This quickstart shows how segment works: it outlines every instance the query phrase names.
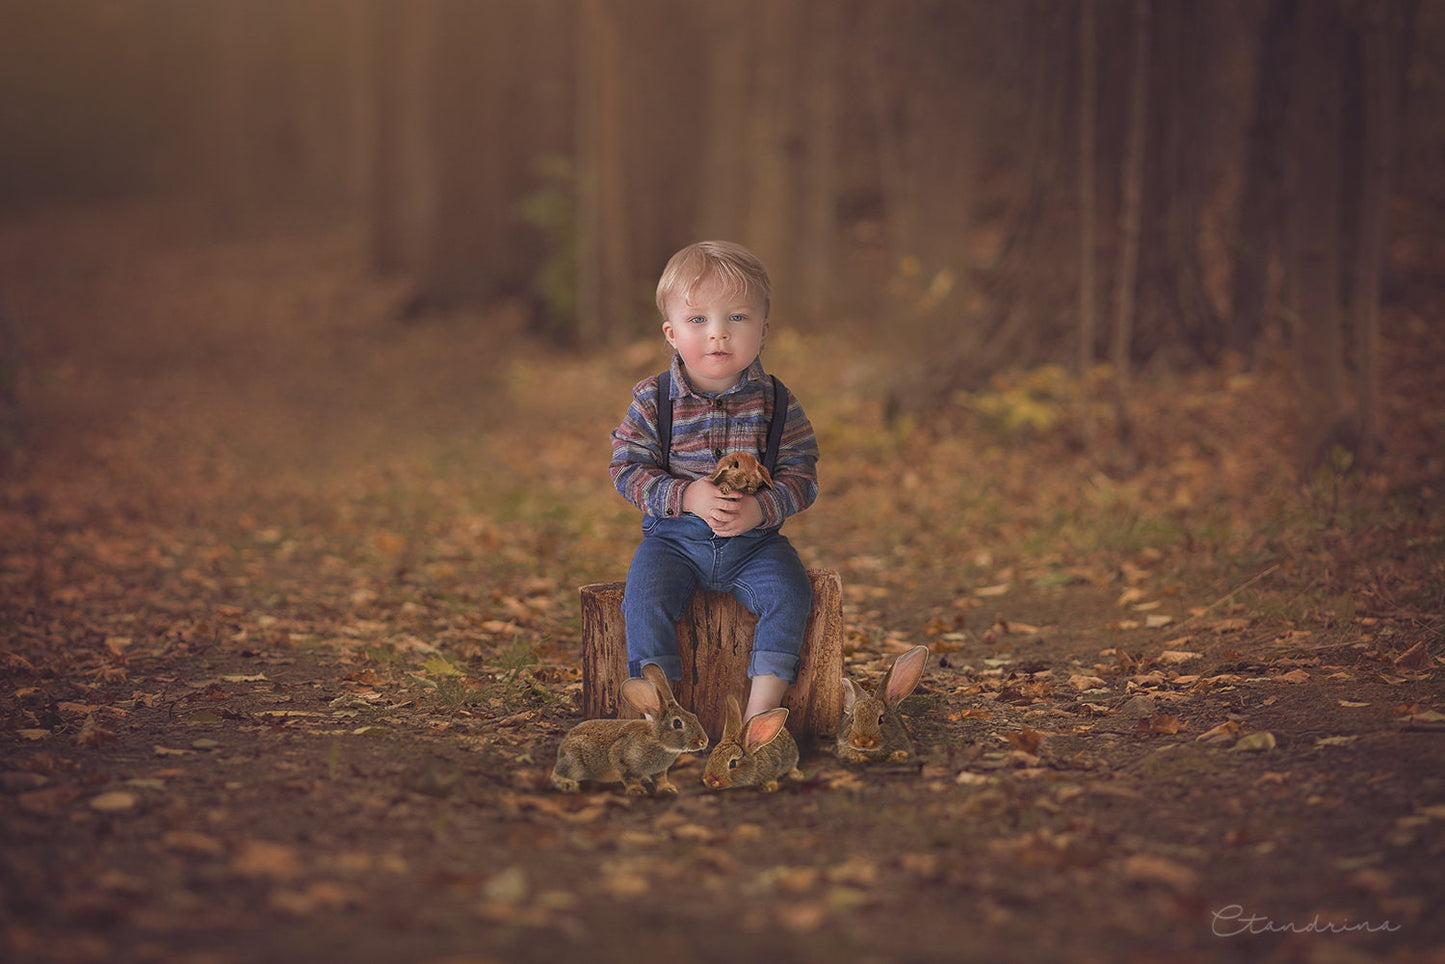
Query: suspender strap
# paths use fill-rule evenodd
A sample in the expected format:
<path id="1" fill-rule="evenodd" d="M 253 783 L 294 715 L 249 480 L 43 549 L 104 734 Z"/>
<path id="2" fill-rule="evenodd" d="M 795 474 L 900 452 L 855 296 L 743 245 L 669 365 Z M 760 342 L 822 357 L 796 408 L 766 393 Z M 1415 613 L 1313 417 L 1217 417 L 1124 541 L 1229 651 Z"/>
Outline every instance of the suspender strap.
<path id="1" fill-rule="evenodd" d="M 786 422 L 788 393 L 784 384 L 775 376 L 771 376 L 773 385 L 773 395 L 768 434 L 763 464 L 770 474 L 775 470 Z M 673 412 L 670 370 L 659 373 L 657 381 L 657 422 L 659 445 L 661 456 L 660 466 L 664 472 L 670 472 L 670 453 Z"/>
<path id="2" fill-rule="evenodd" d="M 658 376 L 657 387 L 657 424 L 661 457 L 660 466 L 664 472 L 670 472 L 670 450 L 672 431 L 672 406 L 670 370 L 665 370 Z"/>
<path id="3" fill-rule="evenodd" d="M 763 463 L 770 475 L 775 470 L 787 417 L 787 390 L 781 381 L 776 376 L 772 376 L 774 390 L 772 411 L 770 416 L 769 433 Z"/>

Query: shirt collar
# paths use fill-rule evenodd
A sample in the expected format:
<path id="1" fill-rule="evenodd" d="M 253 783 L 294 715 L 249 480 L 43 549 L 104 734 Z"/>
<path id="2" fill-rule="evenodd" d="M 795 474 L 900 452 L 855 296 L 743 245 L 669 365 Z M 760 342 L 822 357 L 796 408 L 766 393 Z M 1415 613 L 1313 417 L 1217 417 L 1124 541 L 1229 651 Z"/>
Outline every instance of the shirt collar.
<path id="1" fill-rule="evenodd" d="M 675 399 L 687 395 L 698 397 L 714 397 L 695 390 L 687 378 L 679 355 L 675 351 L 670 365 L 671 379 L 671 397 Z M 728 395 L 743 391 L 752 385 L 759 383 L 765 376 L 760 354 L 744 371 L 736 384 L 731 388 L 719 394 Z"/>

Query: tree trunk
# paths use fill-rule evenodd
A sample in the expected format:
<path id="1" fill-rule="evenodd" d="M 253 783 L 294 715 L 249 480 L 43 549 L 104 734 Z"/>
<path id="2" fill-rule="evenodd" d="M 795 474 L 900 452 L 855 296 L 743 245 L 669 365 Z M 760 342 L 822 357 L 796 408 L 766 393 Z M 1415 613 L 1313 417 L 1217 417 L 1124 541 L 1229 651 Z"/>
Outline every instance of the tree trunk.
<path id="1" fill-rule="evenodd" d="M 801 239 L 798 272 L 799 303 L 804 314 L 817 321 L 825 318 L 832 307 L 833 271 L 839 168 L 840 65 L 843 57 L 845 24 L 841 5 L 829 2 L 815 10 L 810 30 L 813 37 L 804 84 L 803 101 L 807 114 L 805 148 L 806 173 L 801 186 Z"/>
<path id="2" fill-rule="evenodd" d="M 430 102 L 427 79 L 435 5 L 429 0 L 401 4 L 391 0 L 372 0 L 371 32 L 373 107 L 371 126 L 373 165 L 370 173 L 371 257 L 373 269 L 382 274 L 417 271 L 424 263 L 434 210 L 434 188 L 429 131 Z"/>
<path id="3" fill-rule="evenodd" d="M 1284 159 L 1281 140 L 1287 128 L 1294 43 L 1296 0 L 1270 0 L 1256 54 L 1253 113 L 1248 135 L 1244 181 L 1238 202 L 1238 220 L 1232 266 L 1232 308 L 1225 322 L 1224 339 L 1225 347 L 1242 353 L 1263 333 L 1270 296 L 1270 267 L 1283 256 L 1282 230 L 1286 222 Z"/>
<path id="4" fill-rule="evenodd" d="M 1090 374 L 1092 368 L 1097 324 L 1096 309 L 1097 302 L 1095 134 L 1097 95 L 1096 0 L 1082 0 L 1080 15 L 1080 49 L 1081 65 L 1079 122 L 1080 176 L 1080 279 L 1078 295 L 1079 335 L 1077 359 L 1079 383 L 1079 415 L 1082 437 L 1086 447 L 1092 447 L 1094 436 Z"/>
<path id="5" fill-rule="evenodd" d="M 762 29 L 754 31 L 750 43 L 758 52 L 752 63 L 756 76 L 747 141 L 751 175 L 745 242 L 759 255 L 773 277 L 790 280 L 795 276 L 790 228 L 795 220 L 792 199 L 797 195 L 793 187 L 794 166 L 789 146 L 794 134 L 790 121 L 798 113 L 794 110 L 795 82 L 789 71 L 795 59 L 790 55 L 794 45 L 795 0 L 769 0 L 761 5 Z M 783 285 L 774 297 L 775 306 L 779 301 L 797 303 L 792 285 Z"/>
<path id="6" fill-rule="evenodd" d="M 693 711 L 714 739 L 722 730 L 727 694 L 746 702 L 747 670 L 757 618 L 724 592 L 699 591 L 677 626 L 678 652 L 683 664 L 683 678 L 674 687 L 679 704 Z M 814 594 L 812 613 L 805 629 L 800 674 L 785 696 L 782 704 L 790 709 L 788 728 L 797 736 L 835 733 L 841 714 L 843 654 L 842 585 L 836 570 L 814 569 L 808 571 Z M 632 717 L 639 715 L 619 698 L 627 673 L 625 625 L 621 609 L 624 583 L 584 585 L 580 591 L 582 624 L 583 712 L 587 718 Z"/>
<path id="7" fill-rule="evenodd" d="M 616 13 L 610 0 L 582 0 L 577 38 L 578 54 L 576 112 L 578 343 L 582 348 L 597 348 L 630 329 L 632 282 L 629 253 L 630 235 L 627 213 L 624 155 L 626 143 L 619 72 L 622 67 Z"/>
<path id="8" fill-rule="evenodd" d="M 1357 332 L 1360 424 L 1358 462 L 1367 466 L 1375 463 L 1382 446 L 1379 405 L 1379 314 L 1386 236 L 1386 223 L 1390 199 L 1398 103 L 1393 81 L 1397 74 L 1388 0 L 1370 0 L 1363 8 L 1364 126 L 1359 240 L 1356 251 L 1354 295 L 1354 321 Z"/>
<path id="9" fill-rule="evenodd" d="M 1139 248 L 1142 220 L 1142 197 L 1148 110 L 1148 94 L 1150 19 L 1150 0 L 1133 0 L 1133 60 L 1127 140 L 1122 175 L 1122 201 L 1120 235 L 1111 353 L 1111 360 L 1114 370 L 1116 419 L 1120 438 L 1127 442 L 1132 436 L 1132 424 L 1128 410 L 1131 375 L 1131 352 L 1139 258 Z"/>
<path id="10" fill-rule="evenodd" d="M 1294 326 L 1293 337 L 1300 421 L 1298 468 L 1303 476 L 1326 459 L 1332 446 L 1343 439 L 1343 344 L 1340 307 L 1341 103 L 1342 26 L 1334 4 L 1306 2 L 1299 9 L 1290 138 L 1290 286 Z"/>
<path id="11" fill-rule="evenodd" d="M 709 36 L 705 97 L 704 154 L 700 159 L 698 220 L 694 228 L 695 238 L 675 239 L 674 250 L 690 239 L 743 239 L 749 205 L 747 166 L 739 160 L 736 147 L 746 139 L 751 93 L 750 53 L 755 36 L 747 7 L 735 4 L 707 4 L 704 24 Z"/>

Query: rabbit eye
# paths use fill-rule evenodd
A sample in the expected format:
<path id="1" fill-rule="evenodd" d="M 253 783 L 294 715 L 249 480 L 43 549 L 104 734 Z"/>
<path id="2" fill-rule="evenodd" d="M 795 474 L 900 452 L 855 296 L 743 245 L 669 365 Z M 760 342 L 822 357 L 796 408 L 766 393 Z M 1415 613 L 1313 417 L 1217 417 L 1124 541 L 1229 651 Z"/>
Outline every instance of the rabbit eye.
<path id="1" fill-rule="evenodd" d="M 881 713 L 878 716 L 878 723 L 881 725 L 884 721 L 885 715 Z"/>
<path id="2" fill-rule="evenodd" d="M 735 769 L 738 764 L 738 759 L 730 759 L 728 762 L 729 769 Z"/>
<path id="3" fill-rule="evenodd" d="M 672 727 L 675 729 L 681 729 L 683 725 L 681 719 L 674 718 L 672 722 Z"/>

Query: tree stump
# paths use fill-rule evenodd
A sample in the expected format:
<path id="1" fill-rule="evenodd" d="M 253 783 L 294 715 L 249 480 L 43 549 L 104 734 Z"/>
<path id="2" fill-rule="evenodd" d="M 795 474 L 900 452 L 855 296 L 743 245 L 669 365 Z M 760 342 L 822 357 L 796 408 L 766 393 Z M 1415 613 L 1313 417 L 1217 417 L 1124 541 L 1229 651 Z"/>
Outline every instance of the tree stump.
<path id="1" fill-rule="evenodd" d="M 748 687 L 747 669 L 757 618 L 729 594 L 699 589 L 686 615 L 677 623 L 678 652 L 683 664 L 683 679 L 673 687 L 678 702 L 695 713 L 714 741 L 722 733 L 726 696 L 732 692 L 745 706 Z M 842 710 L 843 634 L 841 577 L 834 569 L 809 569 L 814 598 L 805 633 L 798 679 L 788 690 L 782 704 L 790 709 L 787 727 L 797 737 L 835 733 Z M 620 697 L 621 685 L 627 678 L 625 626 L 621 607 L 625 583 L 591 584 L 580 588 L 582 621 L 583 705 L 586 718 L 639 717 L 638 713 Z"/>

